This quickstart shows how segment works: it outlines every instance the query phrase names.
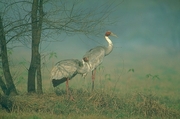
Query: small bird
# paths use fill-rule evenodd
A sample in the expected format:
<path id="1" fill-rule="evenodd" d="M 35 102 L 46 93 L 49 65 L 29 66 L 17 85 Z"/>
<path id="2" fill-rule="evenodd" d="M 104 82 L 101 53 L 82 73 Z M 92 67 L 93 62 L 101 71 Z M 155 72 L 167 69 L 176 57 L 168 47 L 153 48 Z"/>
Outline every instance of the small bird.
<path id="1" fill-rule="evenodd" d="M 72 78 L 78 74 L 82 74 L 83 76 L 88 72 L 90 71 L 90 67 L 88 63 L 84 62 L 83 60 L 81 61 L 77 59 L 67 59 L 60 61 L 56 63 L 54 67 L 52 68 L 51 73 L 51 79 L 53 86 L 54 87 L 58 86 L 60 84 L 65 82 L 66 80 L 66 88 L 67 96 L 69 96 L 69 87 L 68 83 Z M 72 97 L 71 95 L 71 99 L 73 99 Z"/>
<path id="2" fill-rule="evenodd" d="M 104 57 L 111 53 L 113 49 L 113 44 L 111 40 L 110 41 L 109 36 L 113 36 L 117 37 L 116 35 L 109 31 L 108 30 L 105 34 L 105 40 L 107 41 L 108 45 L 107 47 L 103 46 L 98 46 L 89 50 L 83 57 L 83 61 L 89 64 L 87 65 L 90 67 L 90 71 L 92 71 L 92 91 L 94 88 L 94 84 L 96 69 L 103 61 Z"/>

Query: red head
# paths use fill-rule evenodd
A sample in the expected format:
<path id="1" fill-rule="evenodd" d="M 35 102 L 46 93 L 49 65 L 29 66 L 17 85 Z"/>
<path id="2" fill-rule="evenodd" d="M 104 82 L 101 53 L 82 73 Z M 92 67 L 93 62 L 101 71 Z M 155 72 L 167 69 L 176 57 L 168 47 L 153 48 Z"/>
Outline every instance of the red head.
<path id="1" fill-rule="evenodd" d="M 108 30 L 105 34 L 105 36 L 110 36 L 111 34 L 110 30 L 109 32 Z"/>
<path id="2" fill-rule="evenodd" d="M 113 36 L 118 37 L 110 31 L 107 31 L 105 34 L 105 36 Z"/>

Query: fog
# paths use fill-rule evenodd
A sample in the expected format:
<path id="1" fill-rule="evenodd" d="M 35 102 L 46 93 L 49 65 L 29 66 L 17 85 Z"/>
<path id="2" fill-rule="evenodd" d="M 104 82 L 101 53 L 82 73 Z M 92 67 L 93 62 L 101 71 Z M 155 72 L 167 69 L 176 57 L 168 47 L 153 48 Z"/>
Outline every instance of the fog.
<path id="1" fill-rule="evenodd" d="M 180 11 L 180 1 L 178 0 L 124 0 L 118 7 L 116 11 L 111 14 L 111 18 L 116 20 L 117 22 L 111 26 L 107 26 L 104 30 L 99 37 L 93 36 L 87 37 L 83 35 L 79 34 L 72 36 L 68 36 L 61 34 L 54 37 L 63 40 L 60 42 L 43 42 L 41 45 L 41 53 L 56 52 L 57 54 L 57 58 L 53 59 L 53 63 L 63 59 L 67 59 L 72 58 L 81 59 L 85 53 L 85 52 L 94 47 L 100 45 L 108 45 L 104 39 L 104 35 L 105 31 L 110 30 L 119 37 L 109 37 L 113 41 L 114 47 L 112 53 L 105 57 L 104 61 L 102 65 L 106 68 L 107 72 L 114 74 L 113 73 L 115 68 L 120 72 L 125 72 L 132 68 L 135 70 L 135 77 L 145 77 L 146 74 L 158 75 L 162 79 L 164 78 L 169 79 L 174 78 L 178 79 L 180 76 Z M 15 49 L 13 56 L 16 59 L 20 61 L 24 59 L 24 58 L 30 61 L 30 49 L 20 47 Z M 86 1 L 84 7 L 89 7 L 90 2 Z M 106 2 L 104 0 L 100 2 Z"/>

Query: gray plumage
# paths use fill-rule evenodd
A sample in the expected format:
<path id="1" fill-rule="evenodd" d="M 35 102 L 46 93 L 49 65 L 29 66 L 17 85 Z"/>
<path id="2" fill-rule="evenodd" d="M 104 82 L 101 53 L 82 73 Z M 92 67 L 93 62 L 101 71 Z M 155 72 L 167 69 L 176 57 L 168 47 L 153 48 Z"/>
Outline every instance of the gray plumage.
<path id="1" fill-rule="evenodd" d="M 85 54 L 83 58 L 85 62 L 88 62 L 90 66 L 91 70 L 92 71 L 102 63 L 104 58 L 106 55 L 106 47 L 100 46 L 98 46 L 90 50 Z"/>
<path id="2" fill-rule="evenodd" d="M 54 88 L 55 87 L 64 82 L 68 79 L 66 78 L 72 79 L 77 73 L 77 69 L 83 65 L 82 62 L 76 59 L 66 59 L 68 60 L 63 60 L 56 63 L 56 64 L 53 68 L 51 72 L 51 77 Z"/>
<path id="3" fill-rule="evenodd" d="M 53 86 L 55 87 L 64 82 L 70 79 L 71 79 L 78 74 L 80 74 L 84 75 L 84 73 L 89 72 L 87 71 L 91 69 L 89 67 L 88 69 L 88 64 L 82 61 L 80 61 L 77 59 L 67 59 L 65 60 L 64 60 L 57 62 L 51 71 L 51 78 Z"/>
<path id="4" fill-rule="evenodd" d="M 115 36 L 117 36 L 112 33 L 112 32 L 109 31 L 105 33 L 105 38 L 108 44 L 108 45 L 107 47 L 103 46 L 98 46 L 94 48 L 89 50 L 83 57 L 83 60 L 86 62 L 88 62 L 91 68 L 91 72 L 92 71 L 103 62 L 104 57 L 112 52 L 113 48 L 113 44 L 111 40 L 110 40 L 108 36 L 112 35 Z"/>
<path id="5" fill-rule="evenodd" d="M 100 46 L 98 46 L 88 51 L 84 56 L 82 60 L 83 61 L 80 61 L 76 59 L 68 59 L 57 62 L 55 66 L 53 68 L 51 72 L 51 79 L 54 87 L 55 87 L 62 83 L 66 81 L 67 91 L 68 93 L 68 80 L 72 79 L 72 78 L 78 74 L 83 74 L 81 75 L 86 76 L 88 72 L 92 71 L 92 77 L 93 85 L 92 83 L 92 88 L 93 90 L 94 86 L 95 73 L 93 73 L 98 66 L 103 62 L 103 58 L 107 55 L 112 52 L 113 46 L 112 41 L 107 37 L 111 35 L 115 36 L 113 33 L 108 31 L 105 35 L 105 38 L 108 43 L 108 47 Z"/>
<path id="6" fill-rule="evenodd" d="M 110 40 L 108 36 L 113 35 L 111 36 L 115 36 L 118 37 L 111 32 L 109 31 L 105 33 L 105 38 L 108 44 L 108 46 L 107 47 L 103 46 L 98 46 L 88 51 L 83 57 L 84 62 L 88 63 L 89 67 L 90 65 L 90 69 L 92 72 L 92 91 L 94 87 L 95 72 L 96 68 L 103 62 L 104 57 L 112 52 L 113 48 L 113 44 L 111 40 Z"/>

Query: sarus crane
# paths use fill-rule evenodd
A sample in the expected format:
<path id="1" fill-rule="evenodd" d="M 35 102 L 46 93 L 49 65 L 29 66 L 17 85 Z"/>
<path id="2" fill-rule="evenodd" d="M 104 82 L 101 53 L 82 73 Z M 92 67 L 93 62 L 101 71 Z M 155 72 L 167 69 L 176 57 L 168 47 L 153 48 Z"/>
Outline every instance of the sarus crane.
<path id="1" fill-rule="evenodd" d="M 113 44 L 111 40 L 110 41 L 109 36 L 113 36 L 117 37 L 116 35 L 109 31 L 108 30 L 105 34 L 105 38 L 108 44 L 108 46 L 107 47 L 103 46 L 98 46 L 89 50 L 83 57 L 83 61 L 89 64 L 90 67 L 90 71 L 92 71 L 92 91 L 94 88 L 94 84 L 96 69 L 103 61 L 104 57 L 111 53 L 113 49 Z"/>
<path id="2" fill-rule="evenodd" d="M 98 46 L 90 50 L 86 53 L 81 61 L 77 59 L 68 59 L 57 62 L 51 71 L 51 78 L 53 86 L 54 87 L 58 86 L 60 84 L 65 82 L 66 80 L 66 87 L 67 95 L 69 95 L 69 88 L 68 83 L 70 79 L 71 79 L 78 74 L 82 74 L 83 78 L 84 77 L 86 76 L 88 72 L 92 71 L 92 90 L 94 89 L 94 85 L 95 73 L 96 67 L 98 67 L 102 62 L 104 57 L 110 53 L 111 53 L 112 49 L 113 49 L 113 45 L 111 40 L 110 40 L 108 36 L 114 36 L 118 37 L 116 35 L 109 31 L 108 30 L 105 34 L 105 38 L 108 43 L 108 47 L 102 46 Z"/>
<path id="3" fill-rule="evenodd" d="M 56 63 L 54 67 L 52 68 L 51 73 L 51 79 L 53 86 L 54 87 L 55 87 L 62 83 L 66 82 L 66 88 L 67 96 L 69 96 L 69 87 L 68 83 L 70 79 L 71 79 L 78 74 L 82 74 L 83 76 L 87 74 L 86 73 L 90 71 L 90 67 L 88 63 L 84 62 L 83 60 L 81 61 L 77 59 L 64 59 L 66 60 L 62 60 Z M 73 99 L 71 95 L 70 94 L 71 98 L 72 99 Z"/>

